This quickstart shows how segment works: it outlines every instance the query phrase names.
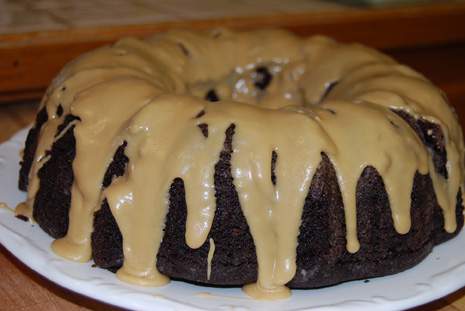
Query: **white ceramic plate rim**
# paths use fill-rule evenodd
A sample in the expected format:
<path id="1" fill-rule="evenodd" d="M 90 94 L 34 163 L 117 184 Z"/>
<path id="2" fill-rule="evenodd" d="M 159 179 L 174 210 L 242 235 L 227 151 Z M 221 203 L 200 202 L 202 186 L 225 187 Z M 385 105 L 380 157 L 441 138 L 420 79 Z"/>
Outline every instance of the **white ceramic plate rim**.
<path id="1" fill-rule="evenodd" d="M 123 283 L 116 279 L 115 275 L 108 271 L 92 267 L 92 263 L 81 264 L 67 261 L 54 255 L 49 247 L 52 240 L 37 226 L 17 219 L 9 209 L 0 209 L 0 243 L 25 265 L 56 284 L 75 292 L 107 303 L 129 309 L 144 310 L 164 309 L 171 310 L 313 310 L 400 310 L 423 304 L 439 298 L 465 286 L 465 232 L 461 232 L 458 237 L 435 248 L 431 254 L 421 263 L 412 269 L 395 275 L 372 279 L 367 283 L 359 280 L 317 290 L 294 290 L 291 299 L 272 302 L 261 302 L 250 299 L 237 288 L 211 288 L 174 281 L 166 286 L 158 288 L 138 287 Z M 25 194 L 17 190 L 19 151 L 23 146 L 27 129 L 23 129 L 8 141 L 0 145 L 0 200 L 12 207 L 25 198 Z"/>

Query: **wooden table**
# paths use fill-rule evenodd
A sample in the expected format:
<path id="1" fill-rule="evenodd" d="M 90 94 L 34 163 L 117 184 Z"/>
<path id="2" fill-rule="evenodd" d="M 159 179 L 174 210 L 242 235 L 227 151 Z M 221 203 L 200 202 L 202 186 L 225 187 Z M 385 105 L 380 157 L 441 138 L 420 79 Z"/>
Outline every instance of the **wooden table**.
<path id="1" fill-rule="evenodd" d="M 115 308 L 87 298 L 64 289 L 46 280 L 22 264 L 17 260 L 2 247 L 0 245 L 0 310 L 55 310 L 59 311 L 64 310 L 114 310 Z M 37 103 L 12 104 L 0 105 L 0 143 L 6 140 L 20 129 L 26 126 L 33 121 L 35 114 Z M 465 287 L 459 291 L 439 300 L 417 308 L 414 310 L 420 310 L 465 311 Z M 465 105 L 459 105 L 457 110 L 462 120 L 465 120 Z"/>

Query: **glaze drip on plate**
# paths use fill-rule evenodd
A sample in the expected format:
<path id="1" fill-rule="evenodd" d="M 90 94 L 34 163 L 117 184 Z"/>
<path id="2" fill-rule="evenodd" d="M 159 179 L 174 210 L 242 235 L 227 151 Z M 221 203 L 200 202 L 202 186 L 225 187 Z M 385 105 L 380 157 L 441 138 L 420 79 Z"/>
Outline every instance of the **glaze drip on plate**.
<path id="1" fill-rule="evenodd" d="M 445 231 L 454 232 L 457 226 L 455 215 L 456 196 L 463 184 L 464 150 L 462 132 L 455 116 L 442 93 L 420 74 L 371 49 L 358 45 L 341 45 L 325 37 L 298 38 L 284 31 L 272 30 L 238 33 L 221 29 L 207 32 L 173 31 L 144 40 L 129 38 L 86 54 L 66 66 L 50 87 L 40 106 L 47 110 L 48 120 L 40 131 L 38 144 L 29 176 L 28 198 L 21 210 L 31 214 L 39 182 L 37 173 L 48 160 L 48 150 L 66 129 L 58 130 L 68 115 L 76 117 L 67 127 L 73 127 L 76 141 L 76 155 L 72 165 L 74 174 L 67 235 L 53 243 L 52 249 L 60 255 L 84 263 L 92 258 L 90 239 L 94 214 L 105 198 L 122 234 L 124 262 L 116 274 L 124 281 L 145 285 L 163 285 L 169 280 L 156 269 L 157 253 L 163 238 L 164 224 L 169 205 L 168 191 L 173 180 L 180 177 L 184 182 L 187 211 L 185 242 L 190 248 L 197 249 L 207 241 L 216 208 L 214 170 L 225 141 L 225 132 L 231 125 L 235 126 L 231 167 L 234 185 L 255 245 L 258 267 L 258 282 L 244 286 L 245 292 L 257 299 L 285 298 L 291 293 L 286 286 L 296 274 L 296 249 L 303 206 L 313 177 L 324 153 L 335 168 L 344 206 L 347 251 L 355 254 L 360 248 L 357 232 L 356 193 L 357 183 L 365 167 L 374 167 L 382 177 L 388 197 L 395 229 L 400 234 L 408 233 L 411 226 L 410 212 L 413 181 L 416 173 L 431 176 L 438 202 L 443 212 Z M 447 159 L 447 179 L 438 172 L 432 159 L 433 155 L 410 125 L 394 111 L 400 110 L 413 117 L 437 124 L 442 131 Z M 115 179 L 107 189 L 102 189 L 103 178 L 115 152 L 126 141 L 125 153 L 129 160 L 125 174 Z M 209 238 L 208 280 L 216 242 Z"/>

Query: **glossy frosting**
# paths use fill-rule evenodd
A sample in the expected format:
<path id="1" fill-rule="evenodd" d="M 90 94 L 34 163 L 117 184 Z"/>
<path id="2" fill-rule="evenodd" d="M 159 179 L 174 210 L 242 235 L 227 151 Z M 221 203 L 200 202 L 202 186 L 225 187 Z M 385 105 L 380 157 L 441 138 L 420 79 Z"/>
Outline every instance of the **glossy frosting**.
<path id="1" fill-rule="evenodd" d="M 323 37 L 300 38 L 283 31 L 271 30 L 238 33 L 221 29 L 206 32 L 173 31 L 144 40 L 128 38 L 86 54 L 66 66 L 52 84 L 42 102 L 50 118 L 41 130 L 38 147 L 29 177 L 28 201 L 21 208 L 23 213 L 30 215 L 39 182 L 37 172 L 48 159 L 46 152 L 59 137 L 54 135 L 68 113 L 80 118 L 73 121 L 76 144 L 69 228 L 67 235 L 53 243 L 52 248 L 60 256 L 83 262 L 91 259 L 90 239 L 94 212 L 100 207 L 103 198 L 107 199 L 123 238 L 124 264 L 116 274 L 123 280 L 144 285 L 163 285 L 169 279 L 156 270 L 156 255 L 162 239 L 170 184 L 177 176 L 184 180 L 187 205 L 186 244 L 197 249 L 206 241 L 215 211 L 214 168 L 224 144 L 226 128 L 235 125 L 231 165 L 234 184 L 255 244 L 259 272 L 257 283 L 245 286 L 244 290 L 253 297 L 270 299 L 287 297 L 290 291 L 285 286 L 295 275 L 297 240 L 303 205 L 313 176 L 324 152 L 335 167 L 344 205 L 348 251 L 353 253 L 359 250 L 356 223 L 356 186 L 362 171 L 368 166 L 374 166 L 383 178 L 391 209 L 394 226 L 399 234 L 406 234 L 411 227 L 410 213 L 413 178 L 416 172 L 431 175 L 438 202 L 443 211 L 446 231 L 452 232 L 456 230 L 455 198 L 463 182 L 464 147 L 461 129 L 443 94 L 420 74 L 376 51 L 357 44 L 343 45 Z M 392 110 L 401 110 L 439 125 L 444 135 L 447 158 L 447 179 L 436 172 L 431 154 L 411 127 Z M 102 191 L 103 176 L 116 150 L 125 141 L 129 162 L 125 175 L 114 180 L 108 188 Z M 265 91 L 254 86 L 258 68 L 266 66 L 273 76 Z M 207 280 L 210 275 L 215 242 L 210 238 Z M 278 155 L 275 169 L 276 185 L 271 181 L 272 152 Z M 203 99 L 210 89 L 215 91 L 221 101 L 210 102 Z M 208 124 L 206 135 L 198 126 Z M 60 104 L 64 112 L 60 117 L 56 111 Z"/>

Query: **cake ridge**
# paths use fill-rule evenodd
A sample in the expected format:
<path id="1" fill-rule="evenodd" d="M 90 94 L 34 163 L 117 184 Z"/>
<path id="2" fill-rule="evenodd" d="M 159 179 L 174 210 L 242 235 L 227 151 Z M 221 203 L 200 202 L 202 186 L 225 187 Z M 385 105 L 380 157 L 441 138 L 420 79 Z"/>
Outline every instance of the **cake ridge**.
<path id="1" fill-rule="evenodd" d="M 208 32 L 174 31 L 146 40 L 126 39 L 88 54 L 68 65 L 52 84 L 40 107 L 47 110 L 48 120 L 40 126 L 35 154 L 29 174 L 28 201 L 16 212 L 30 214 L 40 185 L 38 173 L 50 158 L 46 154 L 61 137 L 54 134 L 70 113 L 79 118 L 72 125 L 76 141 L 76 157 L 72 164 L 75 177 L 72 186 L 68 233 L 53 243 L 53 249 L 60 254 L 78 261 L 91 260 L 91 238 L 94 215 L 105 198 L 123 236 L 124 262 L 118 275 L 129 281 L 147 284 L 162 284 L 168 281 L 156 268 L 156 255 L 163 238 L 162 229 L 169 202 L 165 196 L 174 178 L 183 178 L 187 202 L 186 243 L 192 248 L 199 248 L 207 241 L 215 212 L 214 166 L 223 148 L 224 134 L 232 122 L 236 125 L 231 162 L 232 178 L 256 248 L 258 269 L 256 298 L 286 294 L 285 285 L 295 277 L 298 233 L 304 205 L 313 177 L 324 153 L 335 169 L 344 207 L 347 249 L 352 254 L 360 249 L 357 233 L 357 184 L 366 167 L 374 167 L 382 177 L 391 209 L 394 227 L 399 234 L 407 234 L 411 228 L 411 198 L 416 174 L 430 175 L 437 202 L 442 209 L 445 230 L 449 233 L 457 232 L 457 194 L 463 195 L 464 149 L 462 132 L 454 114 L 440 92 L 423 76 L 376 51 L 357 45 L 343 45 L 322 37 L 300 39 L 286 32 L 273 30 L 239 33 L 223 29 L 218 36 Z M 441 128 L 446 156 L 445 173 L 437 170 L 433 152 L 425 144 L 425 140 L 407 120 L 393 110 L 403 111 L 417 120 L 425 120 Z M 127 144 L 125 152 L 129 160 L 125 174 L 119 177 L 102 192 L 102 180 L 114 154 L 124 140 Z M 255 90 L 254 71 L 265 64 L 273 66 L 272 79 L 263 89 Z M 220 102 L 207 102 L 201 98 L 211 89 L 217 89 Z M 275 183 L 272 181 L 272 152 L 278 156 L 274 165 Z M 208 126 L 207 136 L 197 128 L 202 123 Z M 151 178 L 148 172 L 156 173 L 157 179 Z"/>

